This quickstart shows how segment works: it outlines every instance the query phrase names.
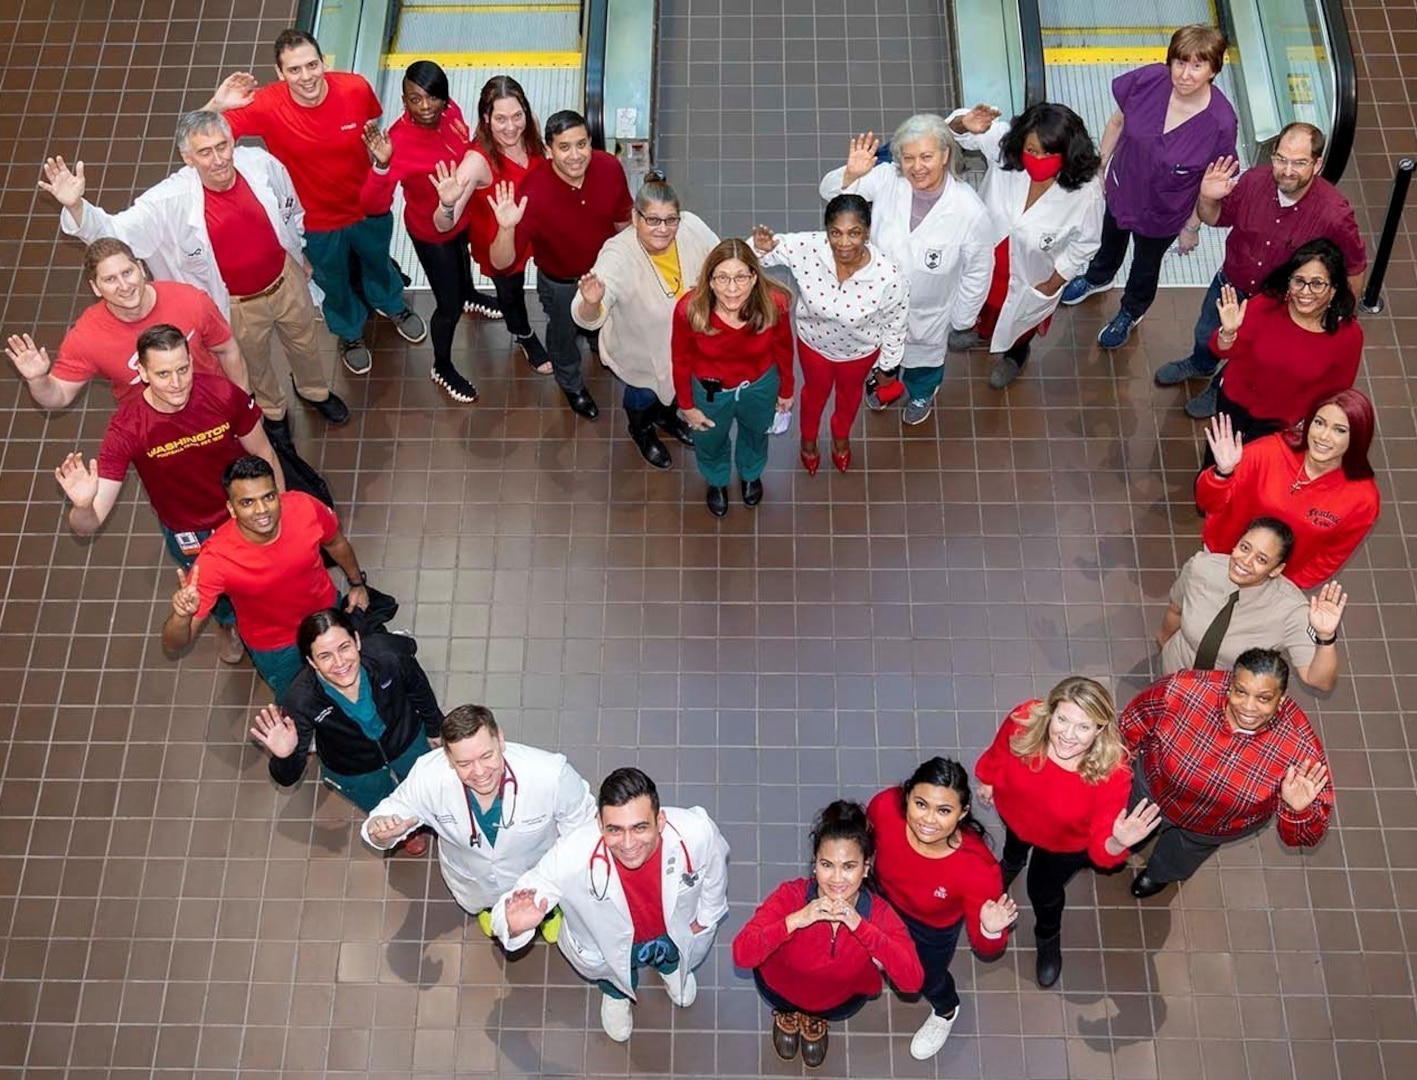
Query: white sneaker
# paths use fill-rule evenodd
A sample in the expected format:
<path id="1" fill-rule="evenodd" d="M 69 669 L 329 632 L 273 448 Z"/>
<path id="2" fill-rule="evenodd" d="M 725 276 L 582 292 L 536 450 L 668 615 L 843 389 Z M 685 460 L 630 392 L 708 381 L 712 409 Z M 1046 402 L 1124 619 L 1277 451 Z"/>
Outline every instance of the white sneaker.
<path id="1" fill-rule="evenodd" d="M 681 1008 L 686 1008 L 692 1005 L 696 999 L 697 991 L 696 979 L 692 972 L 687 973 L 682 984 L 682 991 L 676 994 L 676 985 L 680 983 L 678 971 L 667 974 L 661 973 L 669 998 L 674 1005 Z"/>
<path id="2" fill-rule="evenodd" d="M 913 1037 L 910 1047 L 911 1056 L 915 1059 L 923 1061 L 934 1057 L 944 1045 L 959 1014 L 958 1005 L 953 1015 L 947 1018 L 933 1013 Z"/>
<path id="3" fill-rule="evenodd" d="M 618 1043 L 626 1042 L 630 1039 L 633 1029 L 632 1003 L 627 999 L 615 998 L 603 993 L 601 1008 L 601 1021 L 604 1031 L 611 1040 Z"/>

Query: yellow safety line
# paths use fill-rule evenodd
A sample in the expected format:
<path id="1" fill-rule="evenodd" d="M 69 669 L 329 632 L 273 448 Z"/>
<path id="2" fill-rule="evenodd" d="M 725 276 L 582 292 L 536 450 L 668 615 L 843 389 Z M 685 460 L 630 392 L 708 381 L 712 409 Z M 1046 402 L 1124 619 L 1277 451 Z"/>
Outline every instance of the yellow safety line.
<path id="1" fill-rule="evenodd" d="M 506 51 L 502 52 L 395 53 L 386 54 L 381 65 L 386 69 L 393 70 L 405 68 L 416 60 L 430 60 L 445 68 L 499 68 L 510 67 L 533 68 L 576 68 L 582 65 L 583 59 L 580 51 Z"/>
<path id="2" fill-rule="evenodd" d="M 407 3 L 401 8 L 404 13 L 412 11 L 455 14 L 489 12 L 494 13 L 573 12 L 581 10 L 577 4 L 478 4 L 443 5 Z"/>
<path id="3" fill-rule="evenodd" d="M 1069 66 L 1115 64 L 1136 64 L 1165 62 L 1168 46 L 1164 44 L 1155 46 L 1140 45 L 1126 46 L 1069 46 L 1044 48 L 1045 64 Z M 1234 63 L 1238 57 L 1236 50 L 1231 48 L 1226 55 L 1227 62 Z"/>

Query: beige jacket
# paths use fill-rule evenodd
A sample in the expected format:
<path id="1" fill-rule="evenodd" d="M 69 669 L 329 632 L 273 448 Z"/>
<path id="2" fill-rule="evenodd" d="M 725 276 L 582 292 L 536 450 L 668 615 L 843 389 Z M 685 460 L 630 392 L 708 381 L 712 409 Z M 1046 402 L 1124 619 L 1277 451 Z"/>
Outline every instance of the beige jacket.
<path id="1" fill-rule="evenodd" d="M 575 323 L 587 330 L 600 330 L 599 351 L 603 362 L 628 385 L 655 390 L 661 402 L 670 406 L 675 400 L 671 356 L 671 322 L 677 300 L 667 295 L 662 281 L 631 226 L 605 242 L 591 271 L 605 284 L 605 295 L 597 319 L 584 320 L 579 310 L 583 299 L 578 289 L 571 306 Z M 720 239 L 695 214 L 683 211 L 676 241 L 686 291 L 695 285 L 706 257 Z"/>

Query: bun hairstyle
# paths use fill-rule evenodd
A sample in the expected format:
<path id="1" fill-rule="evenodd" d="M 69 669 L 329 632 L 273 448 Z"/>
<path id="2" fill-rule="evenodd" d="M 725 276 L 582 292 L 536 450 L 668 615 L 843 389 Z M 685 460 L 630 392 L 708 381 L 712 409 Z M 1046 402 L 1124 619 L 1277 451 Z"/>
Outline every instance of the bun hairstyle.
<path id="1" fill-rule="evenodd" d="M 902 811 L 906 809 L 910 795 L 914 788 L 921 785 L 947 788 L 954 793 L 960 802 L 962 814 L 956 829 L 970 829 L 988 845 L 992 846 L 984 826 L 969 813 L 972 802 L 972 797 L 968 770 L 955 760 L 937 756 L 922 763 L 900 787 Z"/>
<path id="2" fill-rule="evenodd" d="M 811 849 L 814 860 L 824 842 L 835 840 L 854 842 L 859 846 L 864 861 L 869 863 L 874 854 L 874 837 L 863 806 L 858 802 L 843 799 L 834 801 L 818 812 L 810 831 Z"/>

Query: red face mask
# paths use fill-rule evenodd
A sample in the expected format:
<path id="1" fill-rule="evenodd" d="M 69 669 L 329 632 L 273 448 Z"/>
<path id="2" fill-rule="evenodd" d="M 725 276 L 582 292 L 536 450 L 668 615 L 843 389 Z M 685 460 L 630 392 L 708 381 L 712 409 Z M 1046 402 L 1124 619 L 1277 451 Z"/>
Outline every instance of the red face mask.
<path id="1" fill-rule="evenodd" d="M 1037 156 L 1024 152 L 1021 156 L 1024 167 L 1030 177 L 1034 182 L 1041 183 L 1052 179 L 1059 174 L 1063 166 L 1063 156 L 1059 153 Z"/>

